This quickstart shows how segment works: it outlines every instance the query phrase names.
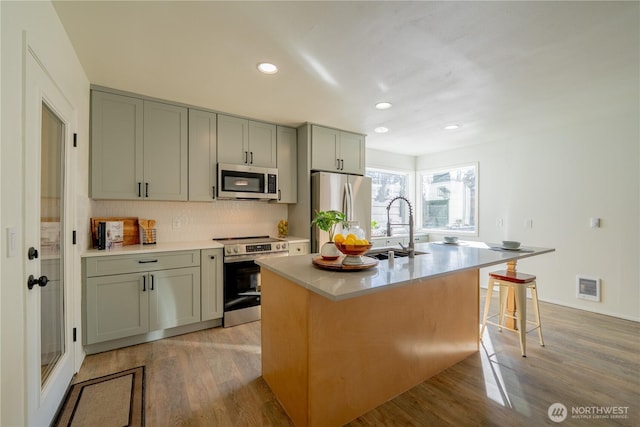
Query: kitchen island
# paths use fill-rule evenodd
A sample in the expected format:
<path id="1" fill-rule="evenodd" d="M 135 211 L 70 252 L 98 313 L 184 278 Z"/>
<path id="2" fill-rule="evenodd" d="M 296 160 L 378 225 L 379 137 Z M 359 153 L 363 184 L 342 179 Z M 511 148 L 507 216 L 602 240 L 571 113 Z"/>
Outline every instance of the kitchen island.
<path id="1" fill-rule="evenodd" d="M 416 249 L 427 253 L 413 258 L 397 258 L 393 262 L 381 261 L 375 268 L 354 272 L 322 270 L 312 265 L 313 254 L 295 257 L 267 258 L 258 261 L 262 268 L 262 375 L 296 426 L 340 426 L 464 359 L 479 350 L 479 269 L 549 252 L 554 249 L 528 247 L 516 252 L 491 249 L 499 245 L 469 242 L 460 245 L 418 244 Z"/>

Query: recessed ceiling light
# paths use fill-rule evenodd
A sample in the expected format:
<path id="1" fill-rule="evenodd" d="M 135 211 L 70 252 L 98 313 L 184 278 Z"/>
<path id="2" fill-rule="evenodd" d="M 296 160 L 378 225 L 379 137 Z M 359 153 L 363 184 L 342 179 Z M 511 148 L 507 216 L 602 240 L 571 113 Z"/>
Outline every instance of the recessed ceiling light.
<path id="1" fill-rule="evenodd" d="M 278 70 L 277 66 L 271 63 L 266 62 L 262 62 L 257 65 L 258 70 L 266 74 L 274 74 L 278 72 Z"/>
<path id="2" fill-rule="evenodd" d="M 377 127 L 373 130 L 377 133 L 385 133 L 389 131 L 389 129 L 385 127 Z"/>
<path id="3" fill-rule="evenodd" d="M 375 105 L 375 107 L 378 109 L 383 110 L 388 109 L 392 107 L 392 104 L 389 102 L 380 102 Z"/>
<path id="4" fill-rule="evenodd" d="M 462 126 L 458 124 L 451 124 L 444 127 L 445 130 L 455 130 L 460 128 Z"/>

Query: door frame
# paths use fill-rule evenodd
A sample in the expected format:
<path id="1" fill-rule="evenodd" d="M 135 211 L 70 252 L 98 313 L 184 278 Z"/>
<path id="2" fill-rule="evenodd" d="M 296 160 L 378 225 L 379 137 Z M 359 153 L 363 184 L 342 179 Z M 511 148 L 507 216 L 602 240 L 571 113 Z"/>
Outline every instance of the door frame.
<path id="1" fill-rule="evenodd" d="M 64 264 L 62 275 L 64 286 L 65 353 L 49 376 L 45 386 L 41 388 L 40 357 L 40 290 L 37 286 L 31 290 L 27 290 L 26 279 L 31 274 L 39 278 L 41 271 L 40 259 L 30 260 L 24 255 L 25 326 L 24 344 L 26 360 L 26 419 L 28 425 L 50 425 L 64 397 L 76 370 L 80 341 L 74 342 L 72 332 L 79 314 L 75 296 L 79 291 L 75 283 L 76 256 L 71 234 L 75 223 L 75 159 L 73 146 L 73 136 L 77 131 L 77 111 L 54 80 L 25 37 L 23 70 L 24 76 L 23 98 L 24 130 L 22 186 L 23 184 L 24 241 L 23 248 L 34 247 L 40 251 L 40 187 L 42 106 L 43 102 L 65 123 L 63 187 L 64 218 L 61 227 L 61 234 Z M 30 176 L 37 170 L 37 178 Z"/>

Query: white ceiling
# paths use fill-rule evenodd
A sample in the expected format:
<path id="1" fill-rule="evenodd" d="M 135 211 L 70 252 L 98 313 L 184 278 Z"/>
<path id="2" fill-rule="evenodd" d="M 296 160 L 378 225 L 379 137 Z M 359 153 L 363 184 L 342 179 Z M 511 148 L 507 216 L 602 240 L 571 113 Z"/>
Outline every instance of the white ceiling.
<path id="1" fill-rule="evenodd" d="M 599 109 L 618 92 L 638 83 L 638 2 L 401 2 L 397 1 L 283 2 L 249 2 L 177 1 L 165 2 L 55 1 L 54 5 L 91 83 L 267 121 L 296 126 L 307 121 L 367 134 L 367 147 L 404 154 L 419 155 L 517 136 L 561 121 L 572 120 L 586 108 Z M 257 72 L 256 63 L 266 60 L 277 64 L 281 70 L 273 76 Z M 382 112 L 373 107 L 379 101 L 393 102 L 393 108 Z M 458 131 L 446 131 L 442 128 L 451 122 L 463 125 Z M 391 130 L 382 136 L 372 130 L 383 125 Z"/>

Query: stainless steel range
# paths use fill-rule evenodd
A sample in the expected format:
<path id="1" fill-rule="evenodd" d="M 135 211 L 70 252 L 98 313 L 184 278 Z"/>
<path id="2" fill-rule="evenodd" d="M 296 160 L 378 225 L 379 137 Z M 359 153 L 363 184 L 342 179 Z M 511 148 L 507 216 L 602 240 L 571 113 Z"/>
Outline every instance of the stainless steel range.
<path id="1" fill-rule="evenodd" d="M 279 256 L 288 256 L 288 242 L 267 236 L 254 236 L 252 237 L 230 238 L 215 238 L 214 240 L 224 245 L 223 258 L 224 271 L 223 275 L 224 289 L 224 311 L 223 326 L 228 327 L 261 319 L 260 302 L 260 266 L 253 261 L 260 258 Z"/>

